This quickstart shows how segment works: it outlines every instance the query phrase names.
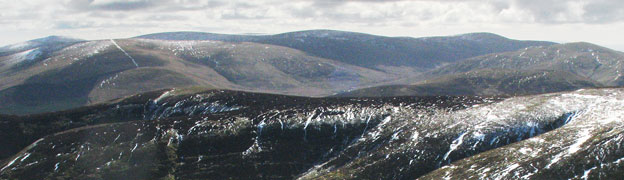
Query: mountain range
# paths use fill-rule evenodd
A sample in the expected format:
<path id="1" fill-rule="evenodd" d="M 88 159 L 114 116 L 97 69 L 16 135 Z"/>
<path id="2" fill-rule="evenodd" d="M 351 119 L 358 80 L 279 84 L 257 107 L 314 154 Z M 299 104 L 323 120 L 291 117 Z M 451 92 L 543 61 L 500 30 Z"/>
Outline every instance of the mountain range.
<path id="1" fill-rule="evenodd" d="M 388 37 L 349 32 L 326 30 L 311 30 L 272 35 L 262 35 L 250 36 L 213 34 L 207 33 L 185 32 L 161 33 L 138 36 L 138 38 L 169 40 L 213 40 L 229 42 L 253 42 L 293 48 L 321 58 L 331 59 L 350 64 L 388 72 L 394 72 L 393 67 L 406 67 L 415 72 L 419 72 L 470 57 L 492 53 L 511 51 L 532 46 L 551 45 L 555 43 L 542 41 L 524 41 L 512 40 L 492 33 L 471 33 L 454 36 L 417 38 L 403 37 Z"/>
<path id="2" fill-rule="evenodd" d="M 338 96 L 384 96 L 407 95 L 443 95 L 447 94 L 460 95 L 512 95 L 535 94 L 571 90 L 588 87 L 602 87 L 606 86 L 615 87 L 623 86 L 622 79 L 624 53 L 588 43 L 568 43 L 549 46 L 540 46 L 528 47 L 520 50 L 500 53 L 494 53 L 470 58 L 430 70 L 417 76 L 398 80 L 397 85 L 392 85 L 373 87 L 355 90 L 338 94 Z"/>
<path id="3" fill-rule="evenodd" d="M 474 33 L 442 37 L 388 37 L 343 31 L 312 30 L 270 35 L 232 35 L 197 32 L 167 32 L 122 39 L 89 40 L 52 36 L 0 48 L 0 180 L 27 179 L 393 179 L 616 179 L 624 176 L 624 122 L 623 53 L 585 42 L 557 44 L 552 42 L 514 40 L 489 33 Z"/>
<path id="4" fill-rule="evenodd" d="M 323 30 L 314 30 L 271 35 L 226 35 L 190 32 L 164 33 L 140 36 L 135 38 L 86 41 L 60 37 L 47 37 L 1 48 L 0 67 L 0 101 L 0 113 L 25 114 L 60 110 L 98 103 L 139 93 L 166 88 L 196 86 L 306 96 L 324 96 L 355 89 L 374 86 L 394 81 L 405 77 L 418 75 L 444 65 L 475 56 L 516 50 L 536 46 L 547 46 L 555 43 L 539 41 L 518 41 L 487 33 L 475 33 L 444 37 L 415 38 L 399 37 L 387 37 L 348 32 Z"/>

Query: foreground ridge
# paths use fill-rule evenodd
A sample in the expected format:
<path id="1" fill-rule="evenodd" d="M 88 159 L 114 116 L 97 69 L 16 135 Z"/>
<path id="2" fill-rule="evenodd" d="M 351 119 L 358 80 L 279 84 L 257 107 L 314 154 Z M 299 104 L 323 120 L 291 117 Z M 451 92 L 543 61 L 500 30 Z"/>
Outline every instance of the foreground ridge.
<path id="1" fill-rule="evenodd" d="M 1 166 L 0 179 L 47 179 L 58 177 L 109 179 L 113 178 L 150 179 L 164 178 L 177 179 L 226 178 L 251 179 L 412 179 L 420 177 L 425 179 L 444 177 L 451 179 L 480 178 L 482 174 L 489 178 L 518 179 L 539 179 L 557 177 L 581 178 L 588 177 L 608 178 L 623 174 L 619 161 L 624 155 L 618 147 L 622 142 L 621 120 L 624 110 L 621 105 L 624 101 L 624 89 L 608 89 L 604 88 L 510 98 L 456 97 L 445 96 L 427 97 L 348 98 L 311 98 L 217 90 L 183 94 L 178 90 L 161 91 L 136 96 L 101 107 L 100 111 L 82 117 L 99 117 L 102 124 L 70 129 L 38 139 Z M 123 115 L 127 121 L 114 121 L 119 115 Z"/>

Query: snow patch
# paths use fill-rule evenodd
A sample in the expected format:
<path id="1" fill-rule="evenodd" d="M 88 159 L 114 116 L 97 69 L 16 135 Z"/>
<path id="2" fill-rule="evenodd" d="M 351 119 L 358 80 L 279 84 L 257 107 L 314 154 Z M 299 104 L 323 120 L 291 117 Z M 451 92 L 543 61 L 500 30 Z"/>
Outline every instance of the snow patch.
<path id="1" fill-rule="evenodd" d="M 468 133 L 464 132 L 458 138 L 454 140 L 450 146 L 449 151 L 445 154 L 443 159 L 446 160 L 448 159 L 448 156 L 462 144 L 463 144 L 463 140 L 464 136 Z"/>
<path id="2" fill-rule="evenodd" d="M 3 47 L 4 48 L 11 50 L 15 50 L 24 48 L 32 45 L 32 43 L 27 41 L 25 42 L 24 42 L 13 44 Z"/>
<path id="3" fill-rule="evenodd" d="M 138 143 L 135 143 L 135 145 L 132 149 L 131 152 L 133 152 L 137 149 L 138 145 Z"/>
<path id="4" fill-rule="evenodd" d="M 592 167 L 592 168 L 585 170 L 583 176 L 580 178 L 583 179 L 587 180 L 588 178 L 589 173 L 593 170 L 597 168 L 598 167 Z"/>
<path id="5" fill-rule="evenodd" d="M 157 104 L 160 101 L 165 98 L 170 96 L 173 91 L 175 91 L 175 89 L 172 89 L 172 90 L 164 92 L 164 93 L 153 101 L 153 103 Z"/>
<path id="6" fill-rule="evenodd" d="M 4 170 L 14 164 L 17 160 L 21 158 L 21 155 L 17 157 L 11 161 L 4 167 L 1 169 L 0 168 L 0 172 L 4 171 Z"/>
<path id="7" fill-rule="evenodd" d="M 30 62 L 34 60 L 39 57 L 42 53 L 37 47 L 33 49 L 28 50 L 18 53 L 8 56 L 8 59 L 7 59 L 2 62 L 4 67 L 8 67 L 9 68 L 24 62 Z"/>
<path id="8" fill-rule="evenodd" d="M 26 153 L 26 155 L 19 161 L 22 162 L 28 158 L 31 154 L 32 153 Z"/>
<path id="9" fill-rule="evenodd" d="M 60 164 L 60 162 L 59 162 L 55 164 L 55 168 L 54 171 L 57 172 Z"/>
<path id="10" fill-rule="evenodd" d="M 415 131 L 414 131 L 411 137 L 411 141 L 417 141 L 419 137 L 419 133 Z"/>
<path id="11" fill-rule="evenodd" d="M 581 145 L 591 138 L 592 136 L 591 132 L 589 130 L 585 130 L 580 133 L 580 135 L 581 137 L 573 144 L 570 146 L 567 152 L 569 154 L 573 154 L 580 150 L 581 149 Z"/>
<path id="12" fill-rule="evenodd" d="M 35 48 L 16 54 L 17 58 L 18 57 L 22 60 L 31 61 L 35 59 L 40 55 L 43 53 L 38 49 L 40 48 Z"/>
<path id="13" fill-rule="evenodd" d="M 508 175 L 511 171 L 519 167 L 521 165 L 517 164 L 514 164 L 509 166 L 501 172 L 498 176 L 499 177 L 496 177 L 497 180 L 504 179 L 504 176 Z"/>

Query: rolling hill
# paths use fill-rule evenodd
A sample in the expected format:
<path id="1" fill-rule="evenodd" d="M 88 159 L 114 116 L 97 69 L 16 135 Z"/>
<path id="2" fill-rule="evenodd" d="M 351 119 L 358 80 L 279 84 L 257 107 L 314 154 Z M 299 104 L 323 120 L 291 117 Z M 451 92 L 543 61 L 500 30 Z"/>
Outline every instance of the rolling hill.
<path id="1" fill-rule="evenodd" d="M 549 42 L 513 40 L 487 33 L 477 33 L 446 37 L 417 38 L 387 37 L 340 31 L 315 30 L 262 36 L 228 35 L 188 32 L 152 34 L 136 38 L 87 41 L 54 36 L 0 48 L 0 103 L 0 113 L 15 114 L 25 114 L 60 110 L 90 104 L 98 103 L 138 93 L 167 88 L 196 86 L 306 96 L 324 96 L 351 89 L 357 89 L 395 80 L 406 76 L 415 75 L 439 65 L 493 52 L 511 51 L 536 45 L 554 44 Z"/>
<path id="2" fill-rule="evenodd" d="M 517 95 L 536 94 L 571 90 L 589 87 L 616 86 L 614 87 L 624 86 L 622 74 L 624 70 L 624 53 L 588 43 L 576 43 L 558 44 L 550 46 L 540 46 L 528 47 L 517 51 L 489 54 L 475 57 L 442 66 L 418 75 L 399 79 L 385 85 L 353 90 L 337 94 L 336 96 L 384 96 L 407 95 L 442 95 L 446 94 L 461 95 Z"/>
<path id="3" fill-rule="evenodd" d="M 0 80 L 0 98 L 4 103 L 0 107 L 0 112 L 9 113 L 24 113 L 59 110 L 69 107 L 76 107 L 87 104 L 101 102 L 134 94 L 163 88 L 197 86 L 304 95 L 320 95 L 327 94 L 337 89 L 344 89 L 384 80 L 395 77 L 386 73 L 307 55 L 300 51 L 284 47 L 253 43 L 234 43 L 214 41 L 170 41 L 135 39 L 88 41 L 67 47 L 54 53 L 49 57 L 18 72 L 4 71 Z M 2 62 L 12 60 L 13 56 L 4 56 Z"/>
<path id="4" fill-rule="evenodd" d="M 507 96 L 537 94 L 574 90 L 583 88 L 602 87 L 601 83 L 564 71 L 542 70 L 522 71 L 503 69 L 482 69 L 463 73 L 459 73 L 443 76 L 435 79 L 423 81 L 412 85 L 394 85 L 380 86 L 349 91 L 334 96 L 359 97 L 398 96 L 428 96 L 451 95 L 468 95 L 491 96 Z"/>
<path id="5" fill-rule="evenodd" d="M 558 44 L 550 46 L 534 47 L 526 48 L 518 51 L 492 54 L 470 58 L 460 62 L 439 68 L 430 72 L 426 73 L 428 77 L 436 77 L 440 75 L 471 71 L 484 68 L 497 69 L 530 70 L 552 70 L 569 72 L 601 83 L 610 86 L 620 86 L 624 85 L 624 81 L 622 76 L 624 72 L 624 53 L 588 43 L 581 42 L 577 43 Z"/>
<path id="6" fill-rule="evenodd" d="M 137 37 L 139 38 L 173 40 L 215 40 L 233 42 L 254 42 L 282 46 L 300 50 L 314 56 L 331 59 L 350 64 L 387 72 L 407 71 L 412 73 L 425 71 L 446 63 L 455 62 L 467 58 L 491 53 L 512 51 L 532 46 L 547 46 L 555 43 L 542 41 L 522 41 L 514 40 L 490 33 L 474 33 L 443 37 L 412 38 L 408 37 L 390 37 L 378 36 L 360 33 L 326 30 L 310 30 L 271 35 L 230 35 L 194 32 L 174 32 L 150 34 Z"/>
<path id="7" fill-rule="evenodd" d="M 0 72 L 12 72 L 16 73 L 22 69 L 27 68 L 32 65 L 53 55 L 53 53 L 66 47 L 85 41 L 83 40 L 58 36 L 50 36 L 42 38 L 28 41 L 3 47 L 0 47 Z"/>

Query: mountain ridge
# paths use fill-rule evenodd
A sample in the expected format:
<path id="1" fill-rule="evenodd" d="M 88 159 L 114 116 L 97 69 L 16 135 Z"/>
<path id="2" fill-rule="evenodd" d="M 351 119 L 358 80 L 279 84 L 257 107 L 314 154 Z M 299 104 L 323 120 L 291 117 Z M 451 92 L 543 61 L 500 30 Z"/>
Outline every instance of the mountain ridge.
<path id="1" fill-rule="evenodd" d="M 595 80 L 609 86 L 622 86 L 622 72 L 624 72 L 624 57 L 621 52 L 613 50 L 593 44 L 584 42 L 576 42 L 543 47 L 532 47 L 517 51 L 486 55 L 470 58 L 464 61 L 448 65 L 428 72 L 423 76 L 435 77 L 440 75 L 471 71 L 472 70 L 487 68 L 520 70 L 525 69 L 548 69 L 553 70 L 568 71 L 581 76 Z"/>
<path id="2" fill-rule="evenodd" d="M 334 95 L 341 97 L 368 97 L 409 96 L 455 95 L 505 96 L 512 96 L 538 94 L 557 92 L 574 90 L 584 88 L 589 88 L 604 87 L 601 83 L 568 72 L 551 70 L 524 70 L 526 71 L 495 69 L 480 69 L 466 72 L 451 74 L 423 81 L 409 85 L 386 85 L 354 90 Z"/>
<path id="3" fill-rule="evenodd" d="M 57 43 L 51 51 L 32 50 L 23 54 L 13 54 L 0 57 L 0 100 L 7 103 L 0 105 L 0 112 L 21 114 L 60 110 L 100 102 L 133 94 L 164 88 L 195 86 L 204 86 L 227 89 L 309 96 L 327 96 L 345 90 L 366 87 L 421 73 L 435 66 L 452 61 L 458 61 L 462 58 L 539 44 L 553 44 L 549 42 L 530 41 L 526 42 L 507 39 L 492 34 L 480 33 L 464 36 L 485 36 L 494 39 L 477 42 L 466 37 L 436 37 L 432 40 L 393 38 L 360 33 L 326 30 L 319 31 L 311 30 L 273 35 L 218 35 L 203 33 L 199 36 L 218 40 L 163 40 L 139 38 L 99 40 L 95 41 L 72 41 L 68 44 Z M 65 40 L 59 37 L 49 37 L 48 42 Z M 28 62 L 23 64 L 13 62 Z"/>
<path id="4" fill-rule="evenodd" d="M 512 178 L 528 175 L 535 179 L 552 178 L 561 170 L 566 173 L 557 176 L 570 178 L 586 174 L 590 177 L 616 177 L 623 172 L 621 167 L 613 163 L 624 155 L 617 147 L 622 142 L 621 103 L 624 92 L 623 88 L 600 88 L 527 96 L 498 98 L 441 96 L 421 97 L 353 98 L 311 98 L 222 90 L 185 90 L 179 93 L 175 90 L 165 90 L 134 96 L 108 104 L 81 108 L 70 111 L 22 117 L 26 125 L 0 132 L 36 133 L 29 136 L 31 142 L 24 142 L 16 148 L 19 152 L 2 164 L 0 179 L 49 179 L 53 177 L 92 178 L 101 179 L 118 178 L 153 179 L 166 178 L 199 179 L 209 177 L 248 179 L 268 178 L 331 179 L 436 179 L 440 177 L 459 178 L 473 177 Z M 2 144 L 20 142 L 0 137 Z M 597 167 L 588 172 L 596 163 L 605 164 L 606 168 Z M 39 127 L 53 132 L 46 137 Z M 475 166 L 480 174 L 465 170 Z M 478 158 L 488 158 L 486 164 Z M 540 167 L 537 171 L 530 166 Z"/>
<path id="5" fill-rule="evenodd" d="M 284 46 L 300 50 L 322 58 L 335 59 L 351 64 L 384 71 L 384 66 L 415 66 L 414 71 L 421 71 L 425 69 L 434 67 L 444 62 L 451 62 L 479 54 L 506 51 L 528 46 L 551 45 L 556 43 L 541 41 L 519 41 L 506 38 L 490 33 L 479 33 L 450 36 L 442 36 L 427 38 L 395 37 L 390 37 L 352 32 L 328 30 L 307 30 L 270 35 L 252 36 L 217 34 L 197 32 L 180 32 L 160 33 L 137 36 L 137 38 L 182 40 L 215 40 L 237 42 L 247 41 Z M 477 41 L 463 36 L 471 36 L 484 37 L 497 45 L 489 44 L 485 41 Z M 381 58 L 394 51 L 394 55 L 387 59 Z M 437 51 L 446 52 L 448 53 L 437 53 Z"/>

